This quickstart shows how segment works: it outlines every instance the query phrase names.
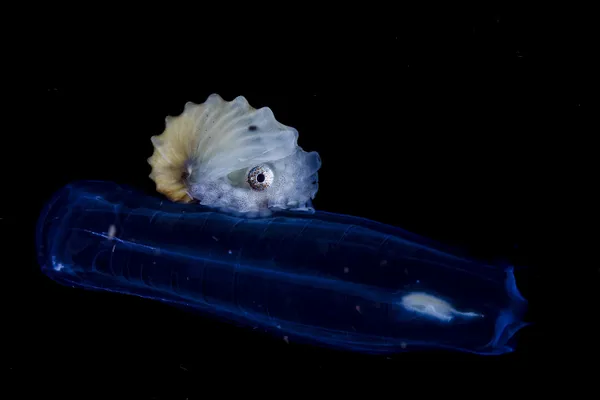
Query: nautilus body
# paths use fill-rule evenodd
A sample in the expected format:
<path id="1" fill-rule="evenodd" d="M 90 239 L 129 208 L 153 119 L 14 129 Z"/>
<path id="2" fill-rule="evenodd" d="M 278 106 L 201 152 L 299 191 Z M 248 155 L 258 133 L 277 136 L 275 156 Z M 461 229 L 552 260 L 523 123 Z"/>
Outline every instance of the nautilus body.
<path id="1" fill-rule="evenodd" d="M 170 121 L 164 134 L 155 140 L 156 150 L 150 161 L 158 190 L 172 200 L 144 194 L 138 190 L 103 181 L 76 181 L 59 190 L 49 201 L 39 218 L 37 233 L 38 258 L 44 273 L 61 284 L 128 294 L 166 302 L 249 327 L 261 328 L 287 341 L 300 341 L 354 351 L 386 354 L 420 349 L 439 348 L 482 354 L 500 354 L 513 351 L 514 335 L 523 326 L 527 303 L 517 289 L 512 267 L 491 265 L 462 255 L 443 245 L 395 227 L 357 217 L 310 210 L 310 199 L 316 194 L 316 175 L 320 162 L 316 153 L 306 153 L 296 145 L 297 132 L 275 122 L 270 112 L 251 110 L 243 99 L 234 99 L 235 107 L 211 95 L 217 117 L 212 118 L 205 105 L 188 107 L 182 116 Z M 240 136 L 236 142 L 205 135 Z M 239 104 L 251 117 L 237 110 Z M 186 204 L 194 198 L 202 204 Z M 177 123 L 188 128 L 174 129 Z"/>

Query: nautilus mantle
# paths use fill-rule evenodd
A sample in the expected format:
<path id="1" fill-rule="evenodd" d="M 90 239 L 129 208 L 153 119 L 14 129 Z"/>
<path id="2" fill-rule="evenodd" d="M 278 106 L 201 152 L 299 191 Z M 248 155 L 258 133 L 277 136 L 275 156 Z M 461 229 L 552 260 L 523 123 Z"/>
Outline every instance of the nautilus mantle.
<path id="1" fill-rule="evenodd" d="M 424 349 L 445 349 L 482 354 L 500 354 L 513 351 L 517 332 L 523 327 L 527 304 L 517 288 L 513 267 L 489 264 L 444 245 L 395 227 L 358 217 L 311 210 L 309 201 L 316 194 L 316 175 L 321 161 L 316 153 L 306 153 L 296 145 L 297 131 L 276 122 L 270 110 L 253 110 L 242 97 L 228 103 L 213 95 L 202 105 L 188 105 L 182 115 L 169 120 L 164 134 L 154 138 L 155 152 L 149 160 L 158 191 L 166 196 L 149 196 L 136 189 L 103 181 L 78 181 L 65 186 L 50 199 L 39 217 L 37 232 L 38 259 L 44 273 L 60 284 L 88 289 L 123 293 L 168 303 L 200 314 L 263 330 L 290 343 L 303 342 L 352 351 L 389 354 Z M 194 199 L 201 204 L 187 204 Z"/>

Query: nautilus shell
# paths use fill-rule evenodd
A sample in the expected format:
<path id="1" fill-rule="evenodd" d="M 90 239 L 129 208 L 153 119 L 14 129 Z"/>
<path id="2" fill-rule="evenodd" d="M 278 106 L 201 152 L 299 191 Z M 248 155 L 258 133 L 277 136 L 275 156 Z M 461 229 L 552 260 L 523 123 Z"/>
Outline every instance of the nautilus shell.
<path id="1" fill-rule="evenodd" d="M 297 143 L 298 130 L 278 122 L 268 107 L 254 109 L 244 97 L 240 96 L 228 102 L 216 94 L 211 94 L 203 104 L 187 103 L 181 115 L 166 118 L 166 127 L 163 133 L 151 138 L 155 150 L 148 161 L 152 168 L 150 177 L 156 184 L 156 190 L 176 202 L 188 202 L 197 201 L 203 205 L 239 213 L 260 214 L 269 214 L 271 209 L 283 209 L 312 211 L 312 201 L 318 190 L 318 171 L 322 163 L 317 152 L 305 152 Z"/>

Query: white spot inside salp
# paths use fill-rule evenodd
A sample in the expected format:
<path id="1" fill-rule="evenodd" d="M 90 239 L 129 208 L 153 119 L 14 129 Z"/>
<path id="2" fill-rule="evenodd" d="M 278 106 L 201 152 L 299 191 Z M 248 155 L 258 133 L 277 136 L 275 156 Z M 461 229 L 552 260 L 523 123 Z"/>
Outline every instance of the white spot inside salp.
<path id="1" fill-rule="evenodd" d="M 232 250 L 228 250 L 228 254 L 232 255 L 230 254 L 232 254 Z"/>
<path id="2" fill-rule="evenodd" d="M 113 244 L 113 247 L 111 251 L 113 254 L 114 252 L 116 247 L 116 243 L 114 246 Z"/>
<path id="3" fill-rule="evenodd" d="M 276 325 L 277 330 L 278 329 L 281 329 L 281 326 L 280 325 Z"/>
<path id="4" fill-rule="evenodd" d="M 108 229 L 108 235 L 107 233 L 108 238 L 112 240 L 112 239 L 116 234 L 116 226 L 113 224 L 111 224 Z"/>
<path id="5" fill-rule="evenodd" d="M 288 336 L 284 336 L 283 339 L 287 344 L 289 344 L 289 340 Z"/>
<path id="6" fill-rule="evenodd" d="M 348 273 L 349 272 L 349 268 L 348 267 L 344 267 L 344 273 Z"/>
<path id="7" fill-rule="evenodd" d="M 61 271 L 64 267 L 65 266 L 61 263 L 56 261 L 56 257 L 54 255 L 52 258 L 53 269 L 56 271 Z"/>
<path id="8" fill-rule="evenodd" d="M 447 302 L 434 296 L 424 293 L 410 293 L 402 298 L 401 305 L 408 311 L 414 312 L 423 316 L 436 319 L 440 321 L 449 322 L 453 320 L 455 316 L 470 317 L 480 316 L 481 315 L 473 312 L 462 312 L 457 310 Z"/>
<path id="9" fill-rule="evenodd" d="M 219 240 L 217 237 L 213 236 L 212 235 L 212 239 L 216 241 L 220 241 Z"/>
<path id="10" fill-rule="evenodd" d="M 405 342 L 401 342 L 400 346 L 403 350 L 404 349 L 407 347 L 407 343 Z"/>

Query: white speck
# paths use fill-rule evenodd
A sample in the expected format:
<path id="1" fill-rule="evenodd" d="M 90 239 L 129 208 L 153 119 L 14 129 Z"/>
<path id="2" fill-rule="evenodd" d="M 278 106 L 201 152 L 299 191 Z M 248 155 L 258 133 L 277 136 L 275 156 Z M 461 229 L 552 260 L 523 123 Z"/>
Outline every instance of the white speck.
<path id="1" fill-rule="evenodd" d="M 219 239 L 217 237 L 213 236 L 212 235 L 212 239 L 216 240 L 214 241 L 219 241 Z"/>
<path id="2" fill-rule="evenodd" d="M 344 273 L 348 273 L 349 272 L 349 268 L 348 267 L 344 267 Z"/>
<path id="3" fill-rule="evenodd" d="M 407 347 L 407 343 L 405 342 L 401 342 L 400 346 L 403 350 L 404 349 Z"/>
<path id="4" fill-rule="evenodd" d="M 416 283 L 420 283 L 420 280 L 416 280 Z"/>
<path id="5" fill-rule="evenodd" d="M 116 226 L 113 224 L 112 223 L 109 227 L 108 232 L 108 238 L 111 239 L 115 236 L 116 232 Z"/>
<path id="6" fill-rule="evenodd" d="M 114 244 L 111 252 L 114 253 L 116 247 L 116 243 L 115 246 Z"/>
<path id="7" fill-rule="evenodd" d="M 359 305 L 358 305 L 355 307 L 357 311 L 358 312 L 362 314 L 361 311 L 361 309 Z"/>
<path id="8" fill-rule="evenodd" d="M 283 339 L 287 344 L 289 344 L 289 340 L 288 336 L 284 336 Z"/>
<path id="9" fill-rule="evenodd" d="M 280 325 L 276 325 L 277 330 L 278 329 L 281 329 L 281 326 Z"/>
<path id="10" fill-rule="evenodd" d="M 232 254 L 232 250 L 228 250 L 228 254 Z"/>

